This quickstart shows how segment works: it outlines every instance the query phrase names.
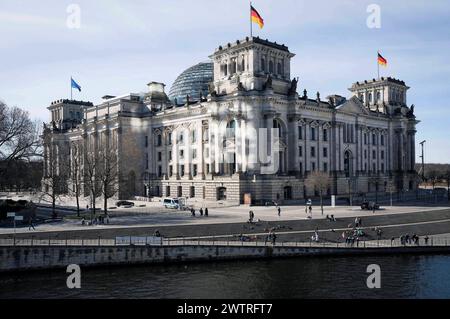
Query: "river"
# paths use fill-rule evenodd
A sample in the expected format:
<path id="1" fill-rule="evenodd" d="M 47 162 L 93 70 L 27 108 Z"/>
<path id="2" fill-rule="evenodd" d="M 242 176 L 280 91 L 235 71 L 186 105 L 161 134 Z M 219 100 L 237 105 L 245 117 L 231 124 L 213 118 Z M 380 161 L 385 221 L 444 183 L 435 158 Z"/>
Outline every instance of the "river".
<path id="1" fill-rule="evenodd" d="M 66 287 L 66 274 L 64 270 L 0 275 L 0 298 L 176 298 L 197 299 L 222 298 L 226 299 L 281 298 L 450 298 L 450 255 L 404 255 L 400 256 L 343 257 L 298 258 L 290 259 L 204 263 L 103 268 L 82 270 L 81 289 L 71 290 Z M 367 276 L 366 269 L 369 264 L 378 264 L 381 268 L 381 289 L 372 290 L 367 288 L 366 283 Z"/>

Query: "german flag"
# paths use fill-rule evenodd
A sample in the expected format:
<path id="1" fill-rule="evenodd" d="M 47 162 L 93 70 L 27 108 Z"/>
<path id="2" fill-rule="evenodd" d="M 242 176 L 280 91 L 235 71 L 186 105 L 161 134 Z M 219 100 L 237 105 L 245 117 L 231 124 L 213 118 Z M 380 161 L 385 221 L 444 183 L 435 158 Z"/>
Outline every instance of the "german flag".
<path id="1" fill-rule="evenodd" d="M 386 67 L 388 62 L 387 61 L 378 51 L 378 64 L 382 66 Z"/>
<path id="2" fill-rule="evenodd" d="M 254 23 L 258 24 L 261 29 L 264 27 L 264 21 L 263 19 L 258 12 L 252 5 L 251 7 L 251 19 Z"/>

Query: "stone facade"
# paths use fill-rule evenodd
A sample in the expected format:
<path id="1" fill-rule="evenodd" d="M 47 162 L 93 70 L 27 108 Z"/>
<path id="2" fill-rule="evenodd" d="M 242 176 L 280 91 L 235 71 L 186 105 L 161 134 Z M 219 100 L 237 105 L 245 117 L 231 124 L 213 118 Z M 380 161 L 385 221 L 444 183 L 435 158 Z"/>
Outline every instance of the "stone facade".
<path id="1" fill-rule="evenodd" d="M 412 190 L 416 188 L 415 157 L 416 120 L 413 107 L 406 106 L 406 93 L 409 88 L 402 81 L 386 78 L 355 83 L 350 89 L 352 96 L 348 99 L 335 95 L 322 99 L 318 93 L 311 99 L 305 89 L 300 96 L 297 92 L 298 79 L 291 80 L 290 61 L 294 56 L 285 46 L 257 38 L 247 38 L 241 41 L 219 47 L 210 58 L 214 64 L 214 79 L 209 85 L 209 94 L 196 100 L 187 97 L 185 105 L 175 105 L 166 97 L 163 84 L 151 82 L 148 94 L 131 94 L 120 97 L 105 96 L 103 104 L 95 105 L 71 101 L 56 101 L 48 108 L 52 113 L 52 123 L 46 127 L 44 134 L 47 138 L 46 150 L 52 147 L 65 147 L 71 149 L 78 144 L 91 145 L 93 150 L 105 144 L 115 148 L 119 179 L 117 197 L 130 199 L 134 196 L 187 197 L 243 203 L 246 196 L 254 203 L 270 200 L 281 202 L 304 199 L 315 194 L 315 190 L 305 186 L 305 180 L 312 171 L 322 171 L 329 174 L 331 185 L 327 194 L 366 193 L 385 190 L 389 182 L 400 190 Z"/>

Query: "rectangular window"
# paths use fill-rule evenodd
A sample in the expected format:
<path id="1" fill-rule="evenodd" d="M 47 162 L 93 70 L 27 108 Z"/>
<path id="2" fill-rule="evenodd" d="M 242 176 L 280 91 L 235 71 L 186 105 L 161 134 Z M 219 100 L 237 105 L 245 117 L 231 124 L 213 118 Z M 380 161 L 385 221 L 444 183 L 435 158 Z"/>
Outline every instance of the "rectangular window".
<path id="1" fill-rule="evenodd" d="M 364 159 L 367 159 L 367 150 L 364 150 Z"/>
<path id="2" fill-rule="evenodd" d="M 381 145 L 384 146 L 384 135 L 381 135 L 380 139 L 381 137 Z"/>
<path id="3" fill-rule="evenodd" d="M 167 143 L 168 141 L 168 145 L 172 145 L 172 133 L 169 133 L 167 139 L 168 139 Z"/>
<path id="4" fill-rule="evenodd" d="M 299 157 L 302 157 L 303 155 L 303 150 L 302 146 L 300 146 L 298 147 L 299 153 Z"/>
<path id="5" fill-rule="evenodd" d="M 162 161 L 162 152 L 158 152 L 158 161 Z"/>
<path id="6" fill-rule="evenodd" d="M 314 127 L 311 127 L 311 140 L 315 141 L 316 140 L 316 136 L 315 129 Z"/>
<path id="7" fill-rule="evenodd" d="M 365 132 L 364 137 L 364 145 L 367 145 L 367 135 Z"/>
<path id="8" fill-rule="evenodd" d="M 180 159 L 184 159 L 184 150 L 180 150 Z"/>
<path id="9" fill-rule="evenodd" d="M 206 164 L 206 174 L 210 174 L 210 164 Z"/>
<path id="10" fill-rule="evenodd" d="M 172 151 L 169 151 L 168 155 L 169 154 L 168 158 L 169 156 L 169 161 L 173 160 L 172 159 Z"/>
<path id="11" fill-rule="evenodd" d="M 298 126 L 298 137 L 301 141 L 303 138 L 303 130 L 302 126 Z"/>
<path id="12" fill-rule="evenodd" d="M 148 145 L 148 136 L 145 136 L 145 146 L 147 149 Z"/>
<path id="13" fill-rule="evenodd" d="M 178 144 L 179 142 L 179 144 L 183 144 L 184 142 L 184 135 L 181 133 L 179 136 Z"/>
<path id="14" fill-rule="evenodd" d="M 195 159 L 197 158 L 197 151 L 198 150 L 194 149 L 192 151 L 192 158 Z"/>
<path id="15" fill-rule="evenodd" d="M 381 170 L 384 174 L 385 169 L 384 168 L 384 163 L 381 163 Z"/>
<path id="16" fill-rule="evenodd" d="M 374 149 L 372 152 L 372 158 L 375 159 L 376 159 L 376 152 Z"/>
<path id="17" fill-rule="evenodd" d="M 180 165 L 180 175 L 182 178 L 185 174 L 185 165 Z"/>
<path id="18" fill-rule="evenodd" d="M 170 186 L 166 186 L 166 196 L 169 197 L 171 196 L 171 191 Z"/>
<path id="19" fill-rule="evenodd" d="M 161 146 L 162 144 L 162 135 L 158 134 L 160 135 L 157 135 L 157 146 Z"/>
<path id="20" fill-rule="evenodd" d="M 299 168 L 300 174 L 303 174 L 303 164 L 301 161 L 299 164 Z"/>
<path id="21" fill-rule="evenodd" d="M 173 167 L 171 164 L 169 167 L 169 176 L 172 177 L 173 175 Z"/>
<path id="22" fill-rule="evenodd" d="M 312 171 L 314 172 L 316 169 L 316 163 L 314 162 L 310 163 L 312 164 Z"/>
<path id="23" fill-rule="evenodd" d="M 311 147 L 311 157 L 315 157 L 315 152 L 316 154 L 315 150 L 315 147 Z"/>
<path id="24" fill-rule="evenodd" d="M 384 160 L 384 152 L 382 149 L 380 156 L 381 154 L 381 159 Z"/>
<path id="25" fill-rule="evenodd" d="M 323 141 L 328 141 L 328 131 L 327 129 L 323 129 Z"/>
<path id="26" fill-rule="evenodd" d="M 323 170 L 324 172 L 328 172 L 328 163 L 323 163 Z"/>
<path id="27" fill-rule="evenodd" d="M 196 131 L 194 130 L 190 133 L 192 134 L 191 137 L 191 141 L 192 143 L 196 143 L 197 138 L 196 137 Z"/>
<path id="28" fill-rule="evenodd" d="M 328 157 L 328 149 L 327 148 L 323 148 L 323 157 L 326 158 Z"/>
<path id="29" fill-rule="evenodd" d="M 150 154 L 146 153 L 146 161 L 145 165 L 147 170 L 149 169 L 149 155 Z"/>
<path id="30" fill-rule="evenodd" d="M 161 177 L 162 175 L 162 166 L 158 166 L 158 177 Z"/>
<path id="31" fill-rule="evenodd" d="M 192 174 L 194 177 L 198 175 L 198 168 L 197 164 L 194 164 L 193 166 L 193 170 Z"/>
<path id="32" fill-rule="evenodd" d="M 372 134 L 372 144 L 374 145 L 378 144 L 376 142 L 376 135 L 374 134 Z"/>

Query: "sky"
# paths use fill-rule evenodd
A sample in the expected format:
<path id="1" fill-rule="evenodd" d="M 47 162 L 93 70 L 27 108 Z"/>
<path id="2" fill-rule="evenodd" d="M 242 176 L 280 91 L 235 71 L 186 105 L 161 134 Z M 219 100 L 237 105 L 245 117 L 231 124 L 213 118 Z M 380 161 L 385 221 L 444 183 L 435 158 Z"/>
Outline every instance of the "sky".
<path id="1" fill-rule="evenodd" d="M 175 79 L 183 70 L 208 58 L 218 46 L 249 36 L 249 2 L 245 0 L 53 0 L 0 0 L 0 99 L 9 105 L 25 108 L 33 118 L 47 122 L 49 115 L 46 109 L 53 100 L 70 97 L 70 79 L 71 75 L 82 87 L 82 93 L 74 92 L 74 99 L 100 103 L 101 96 L 145 92 L 147 83 L 154 81 L 166 83 L 168 90 Z M 408 93 L 408 105 L 414 104 L 417 118 L 421 121 L 417 128 L 417 144 L 425 139 L 425 162 L 450 163 L 450 1 L 443 0 L 253 0 L 253 5 L 265 19 L 265 27 L 261 30 L 254 24 L 254 35 L 284 44 L 296 55 L 292 61 L 291 75 L 300 78 L 298 90 L 307 89 L 313 96 L 318 90 L 323 98 L 331 93 L 350 97 L 348 89 L 354 82 L 377 77 L 376 56 L 378 49 L 389 62 L 388 67 L 381 70 L 381 76 L 391 76 L 405 81 L 411 88 Z M 367 8 L 372 4 L 378 5 L 380 10 L 380 28 L 370 28 L 366 21 L 374 13 Z M 74 22 L 79 21 L 79 28 L 73 28 Z M 417 145 L 417 157 L 421 147 Z"/>

